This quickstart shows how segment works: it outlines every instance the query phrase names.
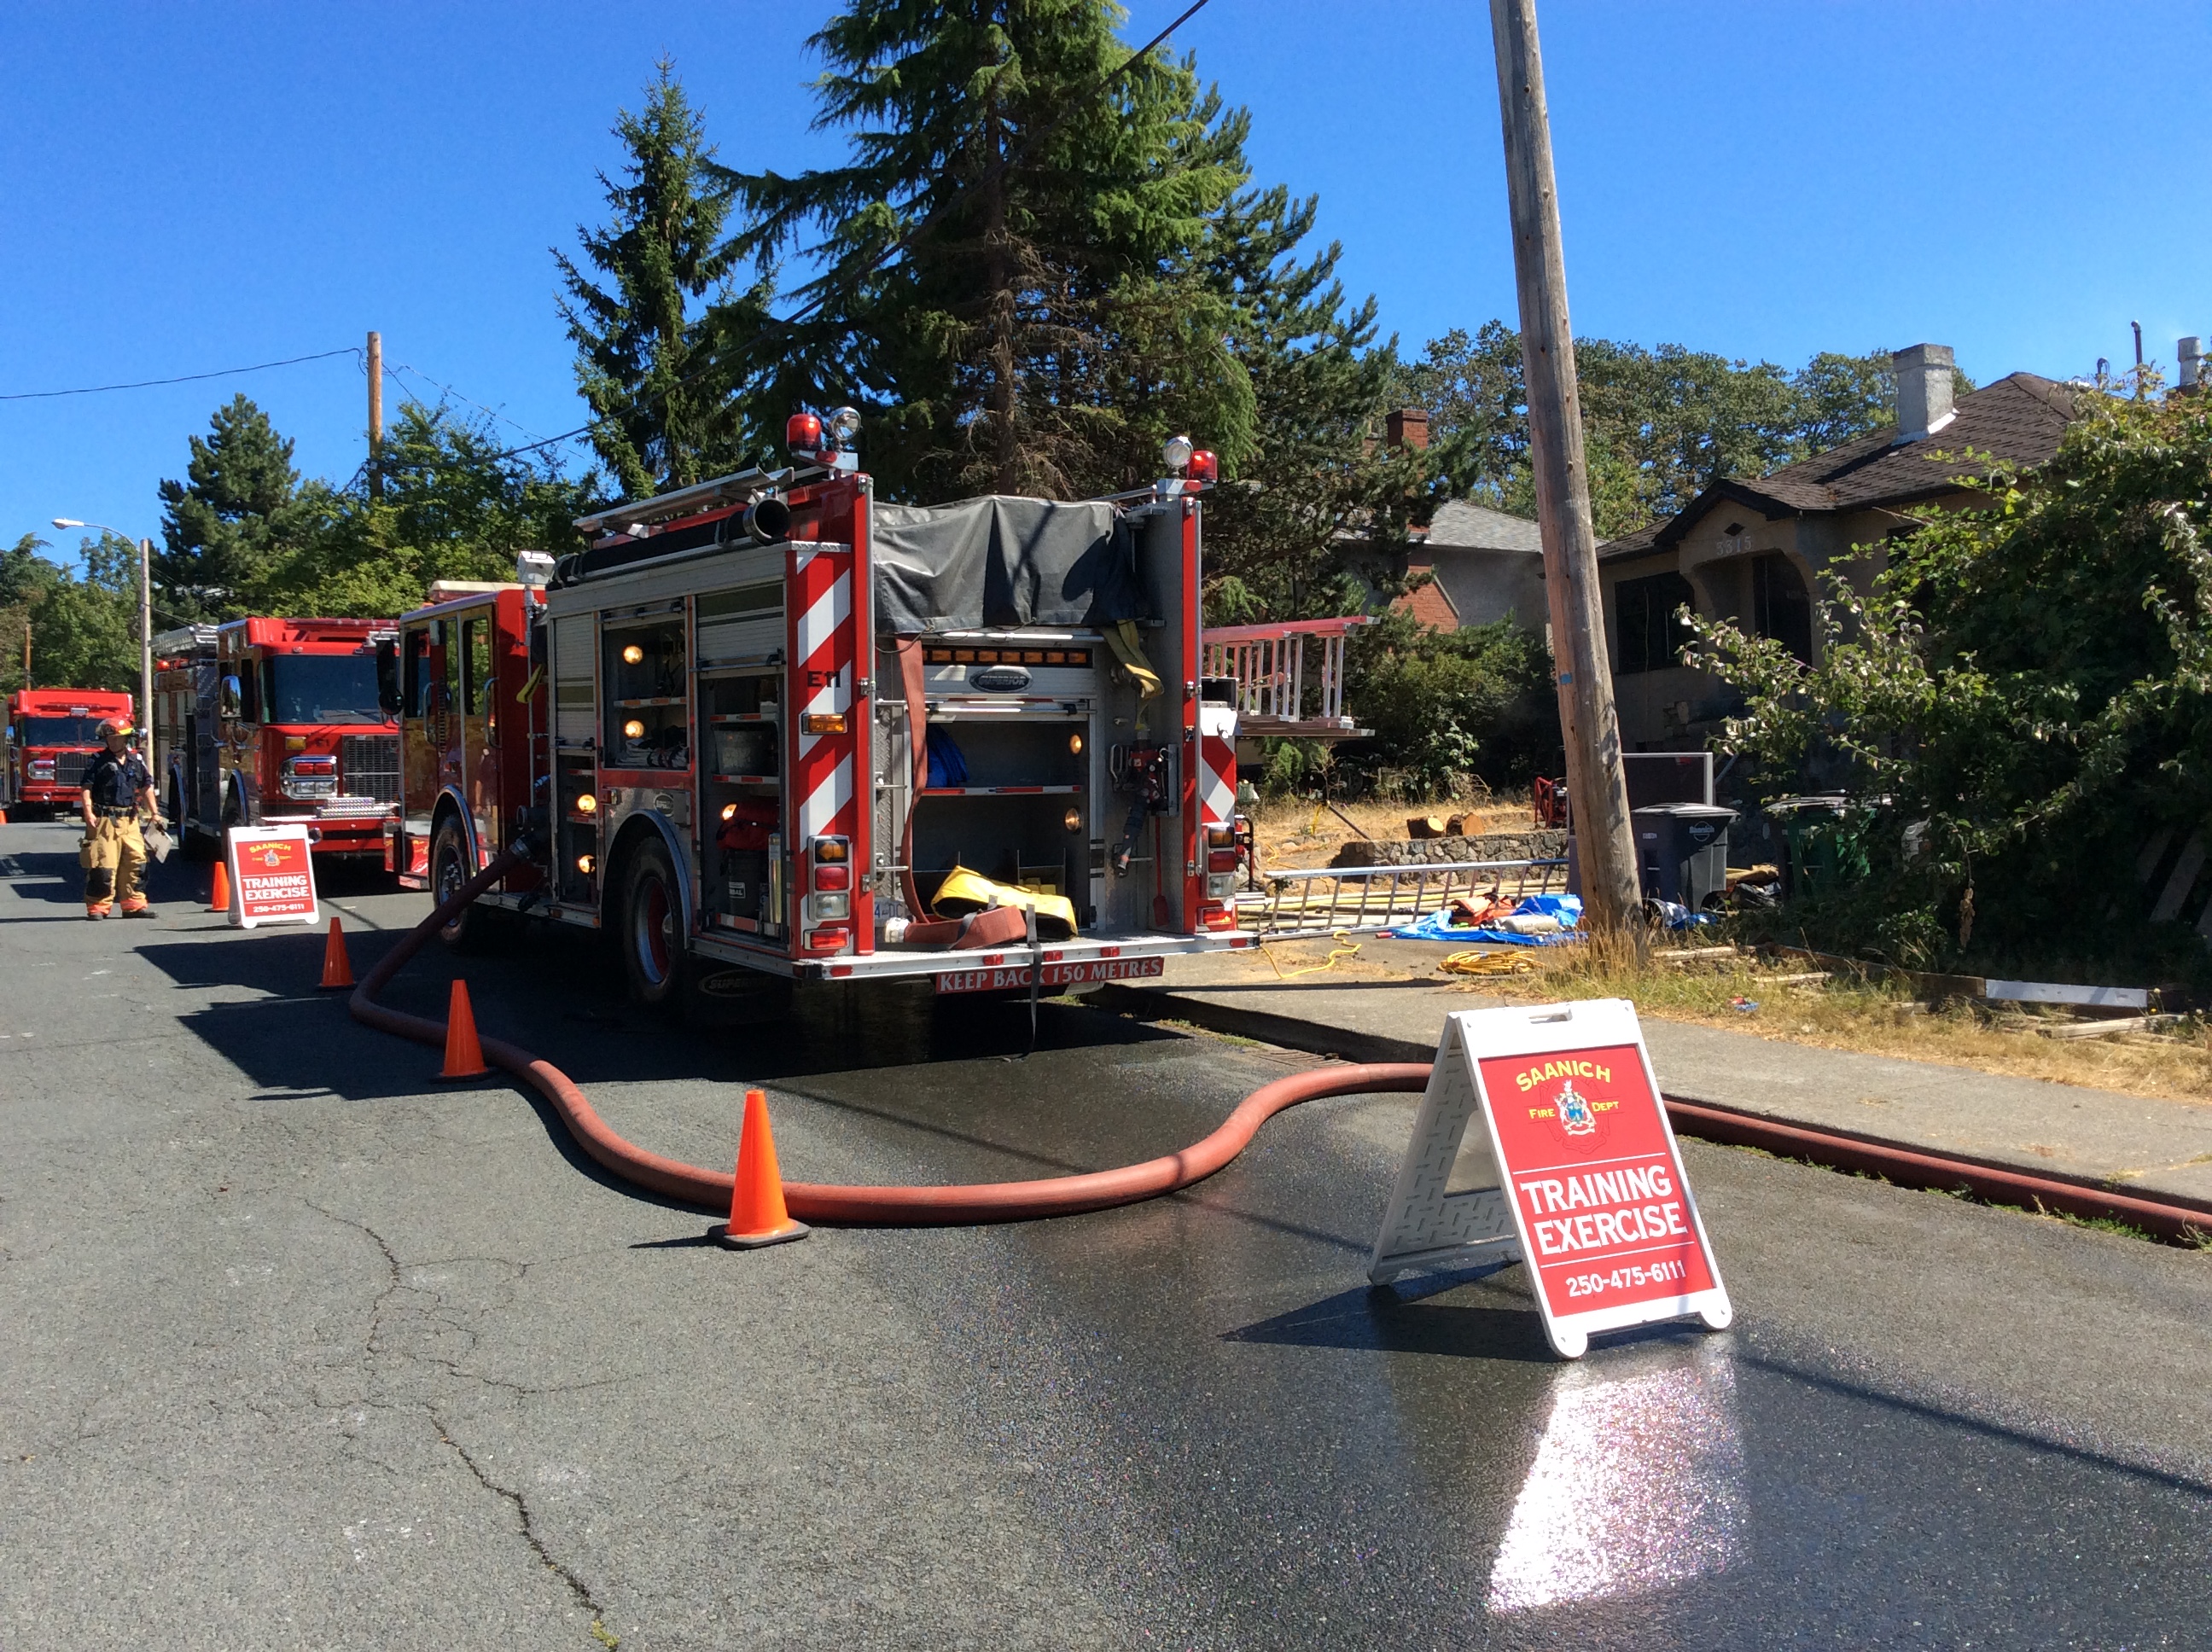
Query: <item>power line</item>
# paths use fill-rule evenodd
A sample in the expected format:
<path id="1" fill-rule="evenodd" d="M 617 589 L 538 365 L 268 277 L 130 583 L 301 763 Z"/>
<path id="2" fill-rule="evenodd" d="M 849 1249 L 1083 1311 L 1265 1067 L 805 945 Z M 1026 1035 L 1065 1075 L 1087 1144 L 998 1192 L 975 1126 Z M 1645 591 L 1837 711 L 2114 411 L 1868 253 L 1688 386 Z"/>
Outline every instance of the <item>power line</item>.
<path id="1" fill-rule="evenodd" d="M 910 250 L 927 229 L 954 203 L 949 200 L 939 204 L 904 234 L 841 280 L 828 276 L 815 297 L 787 318 L 769 319 L 754 336 L 755 342 L 774 331 L 791 329 L 823 307 L 841 287 L 849 289 L 899 253 Z M 1169 39 L 1181 26 L 1210 3 L 1210 0 L 1195 0 L 1148 41 L 1085 89 L 1085 98 L 1109 86 Z M 1082 99 L 1071 100 L 1054 119 L 1026 138 L 986 171 L 986 179 L 1001 174 L 1053 134 L 1072 116 Z M 520 446 L 487 457 L 489 461 L 515 457 L 584 437 L 612 419 L 604 416 L 558 435 Z M 711 361 L 684 375 L 644 401 L 649 404 L 684 387 L 712 367 Z M 387 469 L 429 469 L 436 461 L 409 461 Z"/>
<path id="2" fill-rule="evenodd" d="M 362 353 L 359 347 L 347 348 L 258 364 L 164 379 L 46 392 L 0 394 L 0 401 L 55 398 L 187 383 L 252 373 L 344 355 L 360 356 Z"/>

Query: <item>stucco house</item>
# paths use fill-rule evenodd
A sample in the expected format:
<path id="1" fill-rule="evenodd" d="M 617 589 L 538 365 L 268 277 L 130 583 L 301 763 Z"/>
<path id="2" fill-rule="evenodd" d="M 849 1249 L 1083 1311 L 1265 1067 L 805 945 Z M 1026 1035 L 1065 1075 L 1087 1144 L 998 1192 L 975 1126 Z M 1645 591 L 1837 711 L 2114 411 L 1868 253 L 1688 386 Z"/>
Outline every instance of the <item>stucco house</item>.
<path id="1" fill-rule="evenodd" d="M 1816 574 L 1860 546 L 1878 546 L 1912 520 L 1906 512 L 1968 501 L 1954 478 L 1981 468 L 1961 457 L 1970 450 L 2014 465 L 2036 466 L 2053 458 L 2075 406 L 2068 386 L 2019 372 L 1954 400 L 1952 349 L 1921 343 L 1894 354 L 1896 424 L 1757 478 L 1727 477 L 1711 485 L 1678 515 L 1600 546 L 1599 562 L 1621 736 L 1626 750 L 1701 750 L 1736 702 L 1725 684 L 1677 664 L 1686 634 L 1674 616 L 1685 604 L 1699 615 L 1731 617 L 1761 635 L 1778 639 L 1809 662 L 1820 645 L 1812 619 Z M 1881 567 L 1880 555 L 1852 568 L 1853 582 L 1863 589 Z"/>
<path id="2" fill-rule="evenodd" d="M 1409 551 L 1408 572 L 1428 572 L 1433 578 L 1397 602 L 1425 623 L 1443 631 L 1491 623 L 1510 616 L 1524 629 L 1542 630 L 1548 623 L 1538 525 L 1534 521 L 1472 502 L 1454 500 L 1438 507 L 1425 537 Z"/>

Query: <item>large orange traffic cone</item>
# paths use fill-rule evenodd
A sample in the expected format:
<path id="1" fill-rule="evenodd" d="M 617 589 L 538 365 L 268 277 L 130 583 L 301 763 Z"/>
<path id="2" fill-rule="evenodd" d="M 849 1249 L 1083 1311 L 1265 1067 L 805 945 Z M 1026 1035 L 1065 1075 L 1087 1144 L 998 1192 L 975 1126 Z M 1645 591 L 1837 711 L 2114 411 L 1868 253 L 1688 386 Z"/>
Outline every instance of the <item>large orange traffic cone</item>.
<path id="1" fill-rule="evenodd" d="M 811 1230 L 790 1217 L 786 1206 L 763 1092 L 754 1088 L 746 1092 L 740 1145 L 736 1164 L 730 1222 L 709 1230 L 709 1236 L 730 1248 L 752 1248 L 802 1238 Z"/>
<path id="2" fill-rule="evenodd" d="M 209 906 L 205 909 L 210 912 L 228 912 L 231 897 L 230 884 L 225 859 L 219 858 L 214 865 Z"/>
<path id="3" fill-rule="evenodd" d="M 319 990 L 349 989 L 356 985 L 339 919 L 336 914 L 331 917 L 327 934 L 325 951 Z"/>
<path id="4" fill-rule="evenodd" d="M 440 1077 L 447 1079 L 472 1078 L 487 1075 L 491 1070 L 483 1061 L 465 983 L 457 979 L 452 983 L 444 1063 Z"/>

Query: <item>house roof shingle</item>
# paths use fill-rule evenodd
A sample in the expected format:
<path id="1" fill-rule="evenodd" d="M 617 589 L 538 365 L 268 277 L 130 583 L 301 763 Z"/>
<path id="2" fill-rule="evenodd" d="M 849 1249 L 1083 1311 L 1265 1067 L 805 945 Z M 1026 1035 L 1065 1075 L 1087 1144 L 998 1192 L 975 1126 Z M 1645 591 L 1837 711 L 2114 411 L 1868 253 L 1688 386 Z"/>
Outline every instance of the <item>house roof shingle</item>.
<path id="1" fill-rule="evenodd" d="M 1533 521 L 1468 501 L 1449 501 L 1437 507 L 1425 541 L 1431 548 L 1468 548 L 1540 552 L 1541 544 L 1538 525 Z"/>
<path id="2" fill-rule="evenodd" d="M 1727 477 L 1713 483 L 1674 518 L 1615 538 L 1599 549 L 1607 561 L 1664 548 L 1679 541 L 1695 521 L 1722 500 L 1732 501 L 1772 519 L 1801 514 L 1909 506 L 1954 492 L 1956 476 L 1982 474 L 1987 467 L 1962 458 L 1968 450 L 2011 465 L 2038 466 L 2055 456 L 2064 430 L 2075 414 L 2072 392 L 2067 386 L 2033 374 L 2016 373 L 1958 399 L 1953 418 L 1936 431 L 1911 441 L 1897 443 L 1893 428 L 1885 428 L 1757 478 Z"/>

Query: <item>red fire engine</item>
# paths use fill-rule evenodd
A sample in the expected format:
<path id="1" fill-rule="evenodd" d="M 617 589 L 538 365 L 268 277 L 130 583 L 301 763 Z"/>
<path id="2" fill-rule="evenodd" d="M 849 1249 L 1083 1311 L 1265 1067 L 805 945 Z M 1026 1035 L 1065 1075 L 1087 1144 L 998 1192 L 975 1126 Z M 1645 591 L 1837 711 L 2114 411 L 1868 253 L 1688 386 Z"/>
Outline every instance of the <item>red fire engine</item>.
<path id="1" fill-rule="evenodd" d="M 526 553 L 521 585 L 434 603 L 401 619 L 398 677 L 405 794 L 386 864 L 409 884 L 446 894 L 523 835 L 532 859 L 477 904 L 615 932 L 634 993 L 648 1003 L 672 999 L 695 962 L 826 980 L 933 975 L 940 993 L 1028 985 L 1033 962 L 1050 987 L 1158 973 L 1164 955 L 1249 944 L 1236 927 L 1235 684 L 1201 677 L 1200 495 L 1216 475 L 1212 454 L 1170 443 L 1170 477 L 1127 496 L 1076 503 L 993 496 L 932 508 L 879 504 L 842 442 L 857 420 L 793 418 L 793 469 L 728 477 L 581 519 L 587 549 L 558 560 Z M 447 936 L 462 942 L 483 915 L 473 908 Z"/>
<path id="2" fill-rule="evenodd" d="M 0 767 L 0 807 L 19 820 L 35 809 L 49 815 L 75 813 L 84 770 L 102 745 L 96 729 L 100 721 L 115 716 L 129 720 L 134 707 L 128 693 L 63 689 L 25 689 L 8 696 L 3 767 Z"/>
<path id="3" fill-rule="evenodd" d="M 305 822 L 314 852 L 324 855 L 380 855 L 386 822 L 397 813 L 399 791 L 398 726 L 384 708 L 378 670 L 396 634 L 392 622 L 380 620 L 250 618 L 176 629 L 156 636 L 155 730 L 163 765 L 156 778 L 165 807 L 188 852 L 212 853 L 230 825 Z"/>

